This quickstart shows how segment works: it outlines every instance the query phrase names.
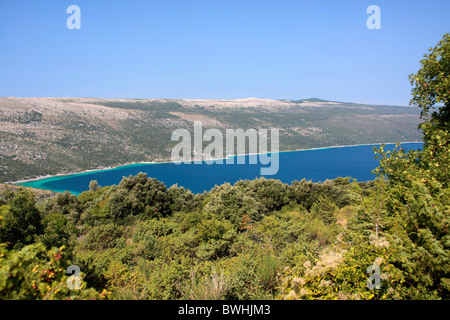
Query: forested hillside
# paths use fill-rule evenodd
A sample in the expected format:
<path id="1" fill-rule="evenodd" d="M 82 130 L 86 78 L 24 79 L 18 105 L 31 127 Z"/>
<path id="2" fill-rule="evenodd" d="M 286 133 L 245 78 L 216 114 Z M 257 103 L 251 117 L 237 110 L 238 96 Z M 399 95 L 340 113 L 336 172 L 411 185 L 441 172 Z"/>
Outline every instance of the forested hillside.
<path id="1" fill-rule="evenodd" d="M 391 152 L 385 152 L 382 147 L 375 152 L 380 162 L 375 181 L 361 183 L 346 177 L 315 184 L 304 180 L 287 185 L 276 180 L 260 179 L 219 186 L 206 193 L 196 195 L 175 185 L 168 189 L 161 183 L 143 174 L 125 178 L 116 186 L 100 187 L 93 181 L 89 189 L 78 196 L 65 193 L 39 204 L 29 190 L 4 191 L 0 199 L 0 298 L 5 299 L 436 299 L 450 299 L 450 116 L 450 34 L 445 37 L 421 62 L 421 69 L 410 77 L 413 88 L 412 103 L 420 108 L 425 145 L 422 151 L 405 152 L 399 147 Z M 82 278 L 65 275 L 69 265 L 77 265 Z"/>

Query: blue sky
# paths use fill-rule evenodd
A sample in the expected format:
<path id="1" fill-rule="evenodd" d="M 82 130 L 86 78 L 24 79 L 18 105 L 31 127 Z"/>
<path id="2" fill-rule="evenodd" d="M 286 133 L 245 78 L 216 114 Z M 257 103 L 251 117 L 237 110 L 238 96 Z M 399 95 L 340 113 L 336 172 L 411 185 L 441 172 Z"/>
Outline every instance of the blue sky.
<path id="1" fill-rule="evenodd" d="M 170 0 L 143 1 L 65 0 L 14 1 L 0 0 L 0 96 L 41 97 L 166 98 L 232 99 L 251 97 L 278 99 L 297 99 L 313 97 L 341 101 L 386 104 L 408 105 L 410 97 L 409 74 L 418 71 L 420 60 L 430 47 L 434 46 L 450 28 L 450 0 L 430 0 L 426 1 L 404 0 Z M 66 27 L 67 7 L 74 4 L 81 8 L 81 30 L 70 30 Z M 381 30 L 370 30 L 366 27 L 367 7 L 374 4 L 381 8 Z"/>

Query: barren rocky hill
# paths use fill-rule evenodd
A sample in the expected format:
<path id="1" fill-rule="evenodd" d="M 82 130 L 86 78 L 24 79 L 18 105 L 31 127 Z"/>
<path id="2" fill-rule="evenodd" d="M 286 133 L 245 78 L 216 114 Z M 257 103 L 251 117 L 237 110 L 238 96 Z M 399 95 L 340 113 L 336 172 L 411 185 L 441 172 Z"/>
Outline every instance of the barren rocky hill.
<path id="1" fill-rule="evenodd" d="M 172 131 L 178 128 L 192 128 L 193 121 L 202 121 L 205 128 L 241 128 L 245 130 L 251 128 L 280 128 L 280 149 L 285 150 L 340 145 L 421 140 L 421 133 L 416 129 L 419 122 L 418 111 L 411 107 L 383 106 L 324 101 L 319 99 L 299 100 L 276 100 L 252 98 L 231 100 L 159 99 L 44 98 L 30 98 L 0 97 L 0 182 L 20 180 L 45 175 L 50 175 L 118 165 L 133 162 L 169 160 L 171 148 L 176 144 L 170 140 Z"/>

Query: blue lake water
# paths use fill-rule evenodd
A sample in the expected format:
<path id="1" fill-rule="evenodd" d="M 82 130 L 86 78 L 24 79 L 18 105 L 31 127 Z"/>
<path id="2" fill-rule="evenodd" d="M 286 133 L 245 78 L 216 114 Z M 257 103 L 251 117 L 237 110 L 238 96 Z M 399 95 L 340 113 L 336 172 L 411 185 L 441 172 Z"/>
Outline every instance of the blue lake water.
<path id="1" fill-rule="evenodd" d="M 245 164 L 176 164 L 172 163 L 136 164 L 121 166 L 116 168 L 62 176 L 58 176 L 20 183 L 19 184 L 25 186 L 62 192 L 66 190 L 76 195 L 88 189 L 91 180 L 97 180 L 100 186 L 118 184 L 124 176 L 134 175 L 144 171 L 148 176 L 164 182 L 167 187 L 177 184 L 197 193 L 210 190 L 216 185 L 220 185 L 227 182 L 233 184 L 240 180 L 261 178 L 260 169 L 271 165 L 249 164 L 248 156 L 238 156 L 245 157 Z M 375 176 L 370 172 L 378 166 L 379 162 L 375 158 L 373 147 L 378 145 L 367 145 L 326 148 L 279 153 L 279 169 L 277 174 L 264 177 L 278 179 L 286 183 L 305 178 L 314 182 L 318 182 L 339 177 L 351 177 L 361 181 L 373 180 Z M 422 148 L 423 143 L 402 143 L 401 147 L 407 150 Z M 387 144 L 385 150 L 392 150 L 396 144 Z"/>

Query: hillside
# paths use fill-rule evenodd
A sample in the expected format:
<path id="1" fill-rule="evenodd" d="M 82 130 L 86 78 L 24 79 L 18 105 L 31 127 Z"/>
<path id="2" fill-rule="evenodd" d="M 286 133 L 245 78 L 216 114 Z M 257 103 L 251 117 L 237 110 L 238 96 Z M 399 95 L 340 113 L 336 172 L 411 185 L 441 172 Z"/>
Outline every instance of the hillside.
<path id="1" fill-rule="evenodd" d="M 0 183 L 0 194 L 2 194 L 6 191 L 17 192 L 19 188 L 23 188 L 33 193 L 35 196 L 37 203 L 39 203 L 55 197 L 59 194 L 50 190 L 39 189 L 27 187 L 5 184 Z"/>
<path id="2" fill-rule="evenodd" d="M 2 97 L 0 103 L 0 182 L 12 181 L 50 175 L 118 165 L 132 162 L 169 160 L 171 149 L 176 143 L 170 141 L 171 133 L 178 128 L 192 128 L 193 121 L 201 119 L 204 128 L 217 128 L 221 130 L 228 128 L 241 128 L 245 130 L 251 128 L 280 128 L 280 150 L 293 150 L 307 148 L 371 143 L 421 140 L 421 134 L 417 129 L 419 121 L 419 111 L 409 107 L 371 105 L 325 101 L 317 98 L 300 100 L 276 100 L 252 98 L 231 100 L 159 99 L 140 100 L 136 99 L 64 98 L 26 98 Z"/>

